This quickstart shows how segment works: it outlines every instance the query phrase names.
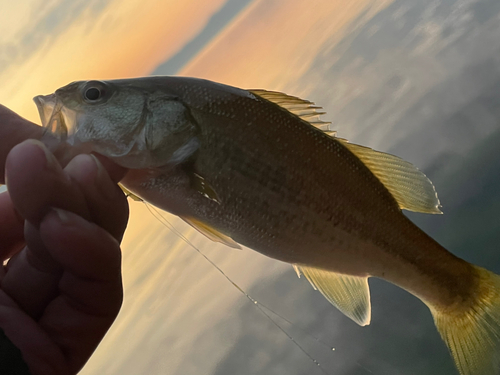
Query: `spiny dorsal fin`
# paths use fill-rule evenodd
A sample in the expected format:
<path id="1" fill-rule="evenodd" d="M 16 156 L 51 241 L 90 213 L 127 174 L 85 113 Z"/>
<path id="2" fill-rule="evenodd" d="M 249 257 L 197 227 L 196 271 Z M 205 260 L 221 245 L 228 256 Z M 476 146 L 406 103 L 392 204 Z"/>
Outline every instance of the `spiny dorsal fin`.
<path id="1" fill-rule="evenodd" d="M 322 107 L 316 106 L 313 102 L 279 92 L 256 89 L 254 90 L 247 90 L 254 94 L 271 102 L 272 102 L 294 114 L 315 127 L 328 133 L 332 136 L 335 136 L 335 131 L 331 127 L 331 122 L 325 122 L 320 119 L 319 116 L 326 113 L 322 111 Z"/>
<path id="2" fill-rule="evenodd" d="M 380 180 L 393 196 L 401 209 L 424 213 L 441 214 L 439 200 L 432 182 L 420 171 L 410 163 L 396 156 L 374 150 L 370 148 L 350 143 L 343 139 L 335 138 L 346 147 L 365 164 L 376 177 Z"/>
<path id="3" fill-rule="evenodd" d="M 369 324 L 371 319 L 371 308 L 368 278 L 346 275 L 305 266 L 293 265 L 300 278 L 300 273 L 304 274 L 315 290 L 320 291 L 326 299 L 348 317 L 361 326 L 365 326 Z"/>
<path id="4" fill-rule="evenodd" d="M 220 232 L 214 228 L 196 219 L 188 217 L 181 217 L 183 220 L 209 239 L 215 242 L 223 243 L 225 245 L 229 247 L 237 249 L 241 249 L 241 246 L 230 237 Z"/>

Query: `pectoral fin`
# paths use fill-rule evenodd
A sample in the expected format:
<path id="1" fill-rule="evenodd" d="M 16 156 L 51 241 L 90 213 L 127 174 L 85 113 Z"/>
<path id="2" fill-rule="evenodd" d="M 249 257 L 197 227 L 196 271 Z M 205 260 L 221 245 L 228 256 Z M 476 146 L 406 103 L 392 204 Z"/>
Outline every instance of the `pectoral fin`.
<path id="1" fill-rule="evenodd" d="M 340 274 L 311 267 L 293 265 L 298 274 L 302 273 L 316 290 L 320 291 L 327 300 L 341 311 L 341 312 L 361 326 L 365 326 L 369 324 L 371 319 L 371 309 L 369 287 L 367 277 L 360 277 Z"/>
<path id="2" fill-rule="evenodd" d="M 193 171 L 190 175 L 192 188 L 194 189 L 207 198 L 217 203 L 221 203 L 219 198 L 216 192 L 212 187 L 203 177 Z"/>
<path id="3" fill-rule="evenodd" d="M 200 221 L 193 218 L 185 217 L 181 217 L 183 220 L 209 239 L 215 242 L 223 243 L 225 245 L 237 249 L 241 249 L 241 246 L 230 237 L 221 233 L 215 229 L 204 223 Z"/>

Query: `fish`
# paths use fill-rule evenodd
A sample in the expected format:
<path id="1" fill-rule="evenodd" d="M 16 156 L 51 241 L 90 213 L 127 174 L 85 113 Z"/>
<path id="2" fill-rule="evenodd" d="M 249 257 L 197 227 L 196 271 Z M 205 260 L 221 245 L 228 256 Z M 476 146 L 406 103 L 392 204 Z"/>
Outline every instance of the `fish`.
<path id="1" fill-rule="evenodd" d="M 372 277 L 383 279 L 411 293 L 428 306 L 438 330 L 461 375 L 499 375 L 500 364 L 500 276 L 457 257 L 425 233 L 403 214 L 402 210 L 440 215 L 440 203 L 432 182 L 412 164 L 396 156 L 351 143 L 337 136 L 330 123 L 322 120 L 322 108 L 307 100 L 279 92 L 258 89 L 246 90 L 202 79 L 176 76 L 147 77 L 104 81 L 77 81 L 58 89 L 53 94 L 34 97 L 43 126 L 51 137 L 87 151 L 101 154 L 130 170 L 120 184 L 133 196 L 180 217 L 208 238 L 234 248 L 245 246 L 271 258 L 289 263 L 346 316 L 363 327 L 371 321 L 371 306 L 368 279 Z"/>

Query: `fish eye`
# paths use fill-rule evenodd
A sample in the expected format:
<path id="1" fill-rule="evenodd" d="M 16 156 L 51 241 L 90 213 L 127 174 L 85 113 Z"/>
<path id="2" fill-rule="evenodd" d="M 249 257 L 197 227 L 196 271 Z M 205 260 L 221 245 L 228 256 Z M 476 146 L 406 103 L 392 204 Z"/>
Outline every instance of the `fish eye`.
<path id="1" fill-rule="evenodd" d="M 85 91 L 84 96 L 88 101 L 95 101 L 101 98 L 102 94 L 101 90 L 98 88 L 94 87 L 90 87 Z"/>

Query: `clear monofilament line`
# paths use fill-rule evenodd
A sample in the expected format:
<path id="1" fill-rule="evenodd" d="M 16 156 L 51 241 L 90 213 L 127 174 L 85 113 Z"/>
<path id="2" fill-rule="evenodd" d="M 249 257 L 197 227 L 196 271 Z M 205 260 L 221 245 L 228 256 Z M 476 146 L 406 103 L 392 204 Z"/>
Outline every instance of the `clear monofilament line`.
<path id="1" fill-rule="evenodd" d="M 267 306 L 259 302 L 251 296 L 238 285 L 218 266 L 170 223 L 160 210 L 146 202 L 142 201 L 146 206 L 149 212 L 163 225 L 169 229 L 197 252 L 209 263 L 231 284 L 241 293 L 276 327 L 300 350 L 307 356 L 309 360 L 315 364 L 323 373 L 329 375 L 329 374 L 316 359 L 309 354 L 291 335 L 268 314 L 265 310 L 266 310 L 280 318 L 284 321 L 327 348 L 331 351 L 335 351 L 335 348 L 305 330 Z M 356 361 L 356 365 L 371 374 L 375 374 L 374 373 Z"/>

